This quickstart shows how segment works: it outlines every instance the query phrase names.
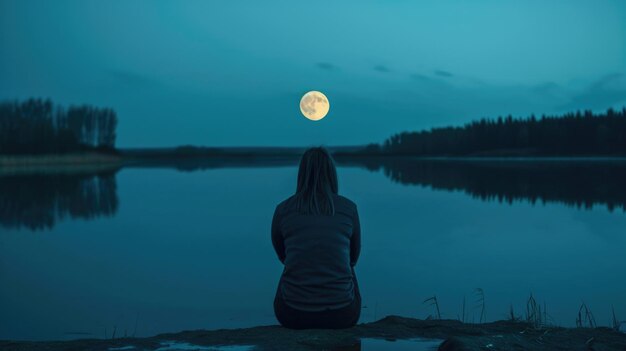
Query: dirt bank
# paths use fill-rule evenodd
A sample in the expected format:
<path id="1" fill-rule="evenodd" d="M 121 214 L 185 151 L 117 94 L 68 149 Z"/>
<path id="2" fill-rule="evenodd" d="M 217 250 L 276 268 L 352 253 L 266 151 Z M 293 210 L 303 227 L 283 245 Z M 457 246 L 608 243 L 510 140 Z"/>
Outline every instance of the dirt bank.
<path id="1" fill-rule="evenodd" d="M 50 342 L 28 342 L 0 341 L 0 350 L 12 351 L 57 350 L 175 350 L 179 349 L 194 350 L 220 350 L 209 346 L 229 346 L 221 350 L 318 350 L 353 351 L 362 349 L 361 340 L 382 339 L 390 342 L 376 345 L 379 350 L 394 350 L 399 341 L 418 337 L 444 340 L 438 348 L 445 351 L 464 350 L 614 350 L 626 351 L 626 334 L 607 328 L 563 328 L 555 327 L 540 329 L 534 329 L 524 322 L 502 321 L 484 324 L 466 324 L 453 320 L 421 320 L 394 316 L 390 316 L 376 322 L 361 324 L 348 330 L 290 330 L 277 326 L 264 326 L 242 329 L 200 330 L 158 335 L 146 338 L 122 338 L 111 340 L 98 339 Z M 231 345 L 250 345 L 250 347 L 235 348 Z"/>

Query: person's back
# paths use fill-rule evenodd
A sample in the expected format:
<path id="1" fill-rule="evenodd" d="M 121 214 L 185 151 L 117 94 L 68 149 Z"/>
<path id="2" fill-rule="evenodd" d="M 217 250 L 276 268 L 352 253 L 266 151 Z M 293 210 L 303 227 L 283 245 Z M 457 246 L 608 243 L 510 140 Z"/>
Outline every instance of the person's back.
<path id="1" fill-rule="evenodd" d="M 274 304 L 276 316 L 282 325 L 292 328 L 341 328 L 353 326 L 360 316 L 361 300 L 354 270 L 360 251 L 360 224 L 356 205 L 348 199 L 337 194 L 336 173 L 332 159 L 326 150 L 321 148 L 309 149 L 303 157 L 300 167 L 297 193 L 276 206 L 272 223 L 272 242 L 279 259 L 285 265 L 277 291 Z"/>
<path id="2" fill-rule="evenodd" d="M 296 209 L 294 195 L 277 206 L 274 227 L 277 235 L 282 235 L 285 256 L 283 262 L 285 266 L 280 285 L 282 296 L 287 304 L 300 310 L 313 311 L 345 307 L 351 303 L 354 297 L 353 273 L 351 268 L 358 258 L 358 240 L 352 240 L 354 232 L 359 232 L 358 216 L 355 204 L 343 196 L 333 195 L 335 210 L 334 216 L 302 214 Z"/>

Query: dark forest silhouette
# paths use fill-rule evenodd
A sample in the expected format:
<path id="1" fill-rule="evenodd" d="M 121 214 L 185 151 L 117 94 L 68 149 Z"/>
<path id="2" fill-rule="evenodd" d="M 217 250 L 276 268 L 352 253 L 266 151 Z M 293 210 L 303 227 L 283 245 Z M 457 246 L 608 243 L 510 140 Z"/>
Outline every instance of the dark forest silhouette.
<path id="1" fill-rule="evenodd" d="M 67 109 L 53 104 L 50 100 L 36 99 L 30 99 L 23 102 L 13 101 L 0 103 L 0 154 L 9 154 L 14 155 L 64 153 L 89 150 L 113 151 L 115 146 L 117 119 L 116 113 L 112 109 L 104 108 L 97 108 L 86 105 L 80 106 L 71 106 Z"/>
<path id="2" fill-rule="evenodd" d="M 97 173 L 63 174 L 43 174 L 9 175 L 0 176 L 0 226 L 15 229 L 26 228 L 32 230 L 52 229 L 58 220 L 68 217 L 74 219 L 91 219 L 103 216 L 113 216 L 117 211 L 119 204 L 115 174 L 114 170 Z"/>
<path id="3" fill-rule="evenodd" d="M 626 107 L 621 110 L 608 109 L 605 113 L 595 114 L 589 111 L 570 113 L 560 116 L 544 116 L 537 118 L 533 115 L 527 118 L 515 119 L 511 116 L 494 119 L 483 119 L 469 123 L 461 127 L 451 127 L 437 128 L 416 132 L 403 132 L 392 136 L 381 145 L 371 144 L 362 151 L 368 154 L 384 154 L 426 156 L 571 156 L 626 155 Z"/>
<path id="4" fill-rule="evenodd" d="M 348 152 L 344 154 L 428 156 L 626 156 L 626 108 L 619 110 L 609 109 L 605 112 L 595 114 L 590 111 L 568 113 L 560 116 L 549 116 L 517 118 L 510 116 L 474 121 L 461 127 L 452 126 L 414 132 L 401 132 L 390 137 L 381 145 L 373 143 L 358 151 Z M 13 101 L 0 103 L 0 154 L 11 155 L 63 153 L 90 150 L 115 151 L 117 116 L 113 109 L 92 107 L 87 105 L 65 107 L 55 106 L 50 100 L 30 99 L 23 102 Z M 171 150 L 135 152 L 136 157 L 204 157 L 237 154 L 241 152 L 225 149 L 187 146 Z M 289 152 L 277 150 L 278 154 Z"/>

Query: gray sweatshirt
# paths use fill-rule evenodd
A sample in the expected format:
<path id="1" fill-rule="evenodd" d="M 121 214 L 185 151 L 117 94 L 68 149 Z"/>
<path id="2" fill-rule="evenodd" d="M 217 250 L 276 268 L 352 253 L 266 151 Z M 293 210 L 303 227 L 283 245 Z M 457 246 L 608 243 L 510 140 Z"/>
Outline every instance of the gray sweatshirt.
<path id="1" fill-rule="evenodd" d="M 273 245 L 280 261 L 285 265 L 277 291 L 289 307 L 304 311 L 317 311 L 340 308 L 349 305 L 354 297 L 354 288 L 352 268 L 356 263 L 360 254 L 361 236 L 359 219 L 356 204 L 341 195 L 333 195 L 335 215 L 305 215 L 298 213 L 295 207 L 295 198 L 292 196 L 278 204 L 275 210 L 272 222 L 271 235 Z"/>

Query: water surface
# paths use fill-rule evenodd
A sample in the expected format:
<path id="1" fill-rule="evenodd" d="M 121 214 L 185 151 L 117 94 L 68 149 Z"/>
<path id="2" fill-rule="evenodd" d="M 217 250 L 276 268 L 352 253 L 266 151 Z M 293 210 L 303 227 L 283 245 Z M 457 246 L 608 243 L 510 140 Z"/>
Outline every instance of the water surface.
<path id="1" fill-rule="evenodd" d="M 145 336 L 188 329 L 241 327 L 276 324 L 271 305 L 282 268 L 271 247 L 269 228 L 275 205 L 295 190 L 296 160 L 246 161 L 222 162 L 164 162 L 91 173 L 53 172 L 42 174 L 0 174 L 0 339 L 64 339 L 131 335 Z M 619 319 L 626 317 L 626 254 L 626 163 L 619 161 L 551 161 L 547 162 L 360 160 L 339 160 L 340 192 L 357 203 L 362 224 L 363 250 L 357 269 L 364 305 L 361 322 L 372 321 L 391 314 L 422 318 L 436 314 L 434 307 L 422 301 L 436 294 L 442 317 L 479 322 L 481 310 L 475 288 L 484 290 L 486 320 L 506 318 L 512 305 L 516 314 L 523 315 L 530 292 L 543 305 L 554 323 L 573 327 L 581 301 L 591 308 L 599 325 L 608 325 L 612 305 Z"/>

